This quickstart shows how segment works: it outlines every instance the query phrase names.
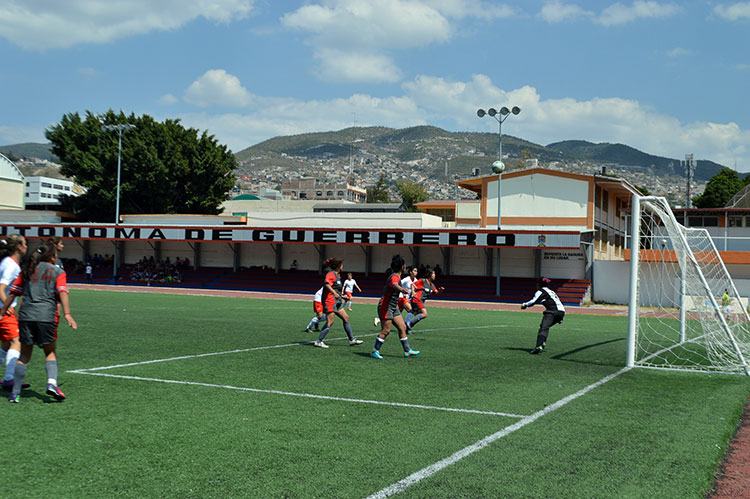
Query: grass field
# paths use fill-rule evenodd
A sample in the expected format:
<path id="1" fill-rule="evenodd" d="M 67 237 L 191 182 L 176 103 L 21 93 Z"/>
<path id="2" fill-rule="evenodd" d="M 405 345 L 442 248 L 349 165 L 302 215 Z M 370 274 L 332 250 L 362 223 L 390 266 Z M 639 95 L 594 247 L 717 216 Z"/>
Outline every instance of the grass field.
<path id="1" fill-rule="evenodd" d="M 409 340 L 423 354 L 405 360 L 395 334 L 385 342 L 382 362 L 367 357 L 374 341 L 373 305 L 356 304 L 351 314 L 354 331 L 366 344 L 351 348 L 338 321 L 329 335 L 329 350 L 310 347 L 311 335 L 301 332 L 312 314 L 310 302 L 72 290 L 71 305 L 80 330 L 60 327 L 60 383 L 69 400 L 52 404 L 42 390 L 46 381 L 42 351 L 35 351 L 26 379 L 32 383 L 18 405 L 1 404 L 7 431 L 2 445 L 7 467 L 18 472 L 18 478 L 6 477 L 2 497 L 364 497 L 401 489 L 398 483 L 407 478 L 404 497 L 701 497 L 711 486 L 714 472 L 735 429 L 750 388 L 750 380 L 740 376 L 633 370 L 624 372 L 626 318 L 568 314 L 563 324 L 552 328 L 545 354 L 530 356 L 541 314 L 433 308 Z"/>

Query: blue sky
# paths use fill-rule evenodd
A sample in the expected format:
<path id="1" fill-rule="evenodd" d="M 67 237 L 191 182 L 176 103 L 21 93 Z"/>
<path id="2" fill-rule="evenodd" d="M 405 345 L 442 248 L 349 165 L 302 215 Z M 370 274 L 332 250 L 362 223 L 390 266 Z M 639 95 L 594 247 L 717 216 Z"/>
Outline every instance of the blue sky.
<path id="1" fill-rule="evenodd" d="M 653 154 L 682 159 L 687 152 L 750 172 L 750 2 L 716 1 L 635 1 L 329 0 L 0 0 L 0 143 L 45 142 L 44 130 L 70 112 L 103 112 L 110 108 L 163 119 L 180 118 L 185 125 L 208 131 L 236 152 L 273 136 L 373 125 L 398 128 L 426 124 L 454 131 L 497 131 L 496 121 L 475 116 L 477 107 L 521 106 L 522 113 L 507 120 L 502 132 L 542 144 L 571 139 L 624 143 Z"/>

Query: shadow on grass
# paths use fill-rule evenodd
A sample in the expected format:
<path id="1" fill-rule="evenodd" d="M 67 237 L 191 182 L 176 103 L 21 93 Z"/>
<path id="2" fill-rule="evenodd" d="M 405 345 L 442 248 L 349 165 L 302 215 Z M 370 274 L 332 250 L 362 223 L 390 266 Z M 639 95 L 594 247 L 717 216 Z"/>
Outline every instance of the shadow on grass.
<path id="1" fill-rule="evenodd" d="M 569 362 L 575 362 L 588 364 L 603 365 L 617 365 L 615 364 L 606 364 L 602 362 L 596 362 L 573 359 L 568 359 L 564 357 L 575 354 L 588 349 L 597 347 L 617 342 L 625 341 L 627 338 L 617 338 L 610 340 L 604 341 L 587 345 L 565 352 L 552 356 L 550 358 L 557 360 L 561 360 Z"/>

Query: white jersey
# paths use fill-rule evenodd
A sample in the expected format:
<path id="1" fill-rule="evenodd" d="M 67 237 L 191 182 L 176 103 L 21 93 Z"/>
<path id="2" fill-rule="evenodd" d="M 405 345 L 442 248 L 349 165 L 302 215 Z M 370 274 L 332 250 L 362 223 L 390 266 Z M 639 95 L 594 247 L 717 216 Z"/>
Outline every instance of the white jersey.
<path id="1" fill-rule="evenodd" d="M 322 299 L 323 287 L 321 287 L 314 295 L 314 302 L 321 302 L 322 304 Z"/>
<path id="2" fill-rule="evenodd" d="M 13 283 L 21 272 L 21 267 L 16 263 L 14 259 L 9 256 L 0 261 L 0 284 L 6 285 L 6 294 L 9 293 L 11 284 Z M 17 301 L 15 298 L 10 307 L 14 307 L 17 305 Z"/>
<path id="3" fill-rule="evenodd" d="M 344 291 L 345 293 L 349 292 L 353 293 L 354 288 L 356 284 L 357 284 L 355 279 L 348 279 L 343 282 Z"/>
<path id="4" fill-rule="evenodd" d="M 400 292 L 399 297 L 402 298 L 406 298 L 410 300 L 413 294 L 412 285 L 413 281 L 410 274 L 408 275 L 402 279 L 401 278 L 400 285 L 401 287 L 408 290 L 408 293 L 405 294 Z"/>
<path id="5" fill-rule="evenodd" d="M 540 290 L 537 290 L 533 298 L 529 301 L 525 303 L 526 307 L 530 307 L 536 304 L 541 304 L 545 306 L 545 310 L 551 312 L 565 312 L 565 309 L 561 301 L 555 292 L 546 287 L 542 287 Z"/>

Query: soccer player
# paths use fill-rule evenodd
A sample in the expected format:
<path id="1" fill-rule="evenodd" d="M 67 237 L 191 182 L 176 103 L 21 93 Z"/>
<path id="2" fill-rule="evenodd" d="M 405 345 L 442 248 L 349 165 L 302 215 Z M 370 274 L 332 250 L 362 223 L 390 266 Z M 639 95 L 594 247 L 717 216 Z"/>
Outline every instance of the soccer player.
<path id="1" fill-rule="evenodd" d="M 421 278 L 413 281 L 413 295 L 411 299 L 411 310 L 416 311 L 416 315 L 410 318 L 406 322 L 407 334 L 411 334 L 412 328 L 423 319 L 427 318 L 428 314 L 424 303 L 430 295 L 444 292 L 445 288 L 436 286 L 434 282 L 436 277 L 435 271 L 428 266 L 421 268 Z"/>
<path id="2" fill-rule="evenodd" d="M 358 340 L 353 334 L 348 315 L 344 309 L 341 292 L 342 292 L 341 272 L 343 269 L 343 261 L 336 258 L 330 258 L 324 262 L 323 267 L 330 269 L 325 278 L 323 288 L 322 297 L 323 312 L 326 317 L 326 325 L 322 328 L 318 338 L 313 345 L 320 348 L 328 348 L 324 340 L 335 320 L 335 316 L 339 316 L 343 322 L 344 329 L 349 339 L 349 345 L 352 346 L 362 344 L 363 340 Z"/>
<path id="3" fill-rule="evenodd" d="M 56 353 L 57 328 L 58 322 L 57 306 L 58 300 L 62 305 L 65 319 L 73 329 L 77 329 L 77 325 L 70 312 L 68 292 L 65 272 L 56 267 L 57 253 L 55 245 L 46 242 L 27 258 L 21 273 L 10 287 L 10 295 L 6 296 L 0 316 L 5 313 L 16 296 L 23 295 L 23 299 L 18 316 L 21 346 L 21 354 L 15 368 L 13 389 L 8 402 L 20 403 L 20 393 L 28 364 L 32 356 L 34 343 L 44 349 L 46 360 L 46 368 L 48 379 L 46 393 L 60 402 L 66 398 L 57 385 L 57 375 L 58 369 Z"/>
<path id="4" fill-rule="evenodd" d="M 546 340 L 548 336 L 550 327 L 556 324 L 562 323 L 565 313 L 565 309 L 557 294 L 548 287 L 551 283 L 550 279 L 542 277 L 537 281 L 537 291 L 532 299 L 522 304 L 520 308 L 525 309 L 534 305 L 539 304 L 543 305 L 545 309 L 539 329 L 537 338 L 536 347 L 529 352 L 532 354 L 539 354 L 543 352 L 546 346 Z"/>
<path id="5" fill-rule="evenodd" d="M 319 322 L 322 322 L 324 320 L 322 299 L 323 287 L 321 287 L 314 295 L 313 305 L 313 309 L 315 316 L 311 320 L 305 330 L 308 333 L 312 333 L 313 325 L 315 331 L 319 331 Z"/>
<path id="6" fill-rule="evenodd" d="M 390 266 L 391 272 L 386 281 L 386 285 L 378 305 L 379 316 L 381 323 L 381 331 L 376 339 L 374 349 L 371 353 L 370 356 L 376 359 L 383 359 L 380 350 L 384 342 L 391 330 L 392 325 L 396 326 L 402 346 L 404 350 L 404 357 L 412 357 L 421 353 L 410 348 L 406 331 L 406 327 L 398 306 L 398 301 L 399 293 L 407 293 L 408 291 L 400 285 L 401 277 L 405 270 L 403 258 L 399 255 L 394 255 Z"/>
<path id="7" fill-rule="evenodd" d="M 351 311 L 352 309 L 352 299 L 353 291 L 356 286 L 358 292 L 362 292 L 352 274 L 351 272 L 347 274 L 348 278 L 344 281 L 343 286 L 346 301 L 348 301 L 348 310 Z"/>
<path id="8" fill-rule="evenodd" d="M 408 290 L 408 293 L 400 293 L 398 303 L 399 309 L 402 313 L 405 309 L 407 313 L 404 320 L 407 325 L 412 315 L 412 307 L 411 303 L 414 291 L 413 286 L 414 281 L 416 281 L 418 274 L 418 267 L 410 265 L 406 267 L 407 275 L 401 279 L 400 283 L 401 287 Z M 407 332 L 408 334 L 408 327 Z"/>
<path id="9" fill-rule="evenodd" d="M 721 298 L 722 311 L 725 316 L 726 320 L 729 320 L 731 316 L 731 305 L 732 299 L 729 294 L 727 289 L 725 289 L 724 293 Z"/>
<path id="10" fill-rule="evenodd" d="M 2 388 L 9 391 L 12 389 L 16 363 L 20 355 L 21 345 L 19 337 L 19 327 L 15 312 L 17 301 L 13 300 L 6 313 L 0 316 L 0 367 L 4 372 L 4 377 L 2 383 Z M 0 288 L 0 303 L 4 303 L 8 295 L 9 287 L 16 279 L 21 272 L 20 261 L 27 251 L 27 244 L 24 236 L 13 234 L 0 238 Z M 26 388 L 30 385 L 26 383 L 21 388 Z"/>

